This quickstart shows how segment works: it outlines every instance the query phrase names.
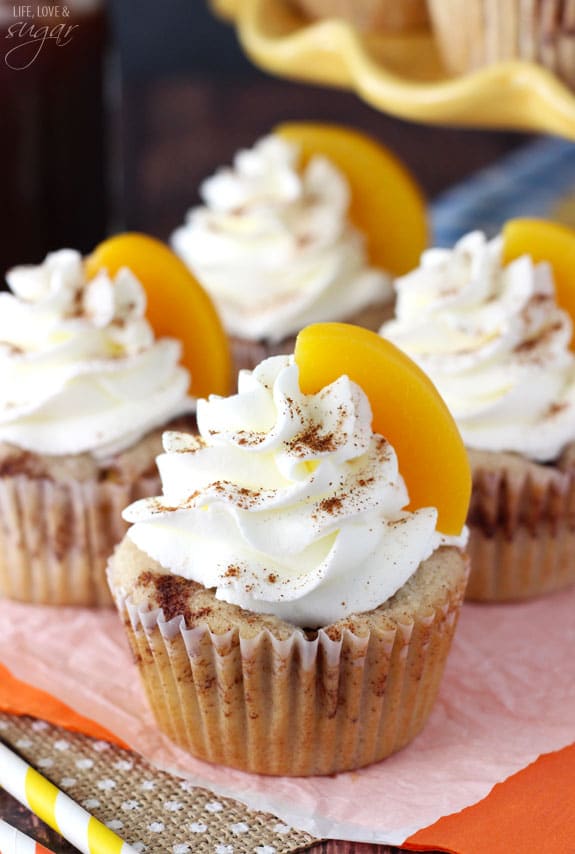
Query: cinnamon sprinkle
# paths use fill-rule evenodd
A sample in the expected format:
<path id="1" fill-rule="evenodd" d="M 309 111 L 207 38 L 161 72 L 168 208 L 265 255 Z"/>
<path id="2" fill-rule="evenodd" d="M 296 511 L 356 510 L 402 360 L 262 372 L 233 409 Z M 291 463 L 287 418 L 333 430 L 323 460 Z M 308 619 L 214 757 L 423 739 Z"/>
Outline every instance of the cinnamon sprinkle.
<path id="1" fill-rule="evenodd" d="M 262 443 L 266 438 L 265 434 L 259 433 L 253 431 L 239 430 L 232 438 L 239 446 L 250 446 L 248 447 L 256 446 Z"/>
<path id="2" fill-rule="evenodd" d="M 241 571 L 240 570 L 239 566 L 231 564 L 227 568 L 223 576 L 225 578 L 235 578 L 239 577 Z"/>
<path id="3" fill-rule="evenodd" d="M 544 329 L 539 335 L 519 343 L 514 349 L 514 353 L 530 353 L 539 346 L 545 343 L 553 334 L 562 328 L 562 323 L 558 321 Z"/>
<path id="4" fill-rule="evenodd" d="M 139 575 L 136 585 L 146 587 L 151 586 L 155 587 L 155 596 L 157 605 L 162 609 L 166 622 L 177 616 L 183 616 L 187 626 L 191 626 L 196 622 L 207 616 L 211 613 L 211 608 L 202 608 L 192 612 L 190 604 L 190 596 L 200 586 L 194 582 L 176 575 L 168 574 L 159 574 L 149 571 L 145 571 Z"/>
<path id="5" fill-rule="evenodd" d="M 332 496 L 332 497 L 321 500 L 318 505 L 320 510 L 331 515 L 336 515 L 336 513 L 342 509 L 343 503 L 343 498 L 336 496 Z"/>
<path id="6" fill-rule="evenodd" d="M 565 411 L 570 405 L 566 402 L 562 402 L 560 403 L 555 403 L 551 404 L 544 417 L 550 419 L 561 412 Z"/>
<path id="7" fill-rule="evenodd" d="M 289 451 L 298 456 L 304 456 L 311 451 L 317 453 L 324 453 L 337 450 L 338 444 L 337 440 L 333 432 L 326 434 L 321 432 L 321 427 L 317 424 L 312 424 L 305 431 L 293 437 L 287 444 Z"/>

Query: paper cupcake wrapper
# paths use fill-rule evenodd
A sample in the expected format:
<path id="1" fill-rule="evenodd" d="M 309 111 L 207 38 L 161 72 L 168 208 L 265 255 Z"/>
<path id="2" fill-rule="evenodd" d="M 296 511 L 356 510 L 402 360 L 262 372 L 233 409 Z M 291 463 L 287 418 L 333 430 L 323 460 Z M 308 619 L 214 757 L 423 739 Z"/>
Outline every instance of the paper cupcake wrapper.
<path id="1" fill-rule="evenodd" d="M 450 70 L 456 73 L 462 73 L 493 63 L 516 59 L 541 63 L 571 86 L 575 86 L 575 0 L 549 0 L 543 3 L 533 0 L 502 0 L 498 3 L 491 0 L 428 0 L 434 30 L 438 37 L 444 60 Z"/>
<path id="2" fill-rule="evenodd" d="M 158 477 L 142 477 L 131 485 L 109 481 L 57 482 L 47 479 L 34 479 L 19 475 L 0 479 L 0 595 L 34 604 L 97 606 L 114 604 L 107 584 L 105 571 L 108 558 L 128 527 L 121 515 L 123 509 L 135 499 L 160 493 L 160 483 Z"/>
<path id="3" fill-rule="evenodd" d="M 312 641 L 296 630 L 289 639 L 280 641 L 265 630 L 249 640 L 239 636 L 237 628 L 220 636 L 204 626 L 186 630 L 182 616 L 164 622 L 162 610 L 145 611 L 120 597 L 117 602 L 157 725 L 176 743 L 200 759 L 257 773 L 294 776 L 325 775 L 355 768 L 378 761 L 403 747 L 423 728 L 435 699 L 457 621 L 460 603 L 452 594 L 442 607 L 427 616 L 382 632 L 373 630 L 363 638 L 346 629 L 338 640 L 321 629 Z"/>
<path id="4" fill-rule="evenodd" d="M 468 550 L 471 561 L 471 571 L 465 598 L 480 601 L 505 601 L 527 598 L 561 589 L 575 582 L 575 472 L 570 473 L 544 469 L 541 479 L 534 478 L 530 472 L 512 475 L 506 469 L 497 472 L 484 470 L 474 471 L 472 503 L 469 518 L 470 536 Z"/>

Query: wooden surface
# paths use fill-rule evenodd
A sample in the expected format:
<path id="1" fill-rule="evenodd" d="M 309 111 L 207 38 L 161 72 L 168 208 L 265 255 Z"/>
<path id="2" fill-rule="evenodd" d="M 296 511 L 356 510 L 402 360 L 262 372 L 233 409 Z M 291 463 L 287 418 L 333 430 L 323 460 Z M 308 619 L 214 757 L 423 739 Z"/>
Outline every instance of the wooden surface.
<path id="1" fill-rule="evenodd" d="M 228 163 L 237 149 L 251 144 L 281 121 L 288 119 L 311 119 L 347 123 L 368 131 L 401 155 L 414 172 L 430 197 L 524 142 L 527 137 L 518 134 L 474 132 L 416 126 L 383 116 L 365 105 L 349 93 L 302 86 L 261 76 L 247 79 L 176 79 L 151 82 L 126 81 L 124 88 L 124 108 L 113 159 L 117 187 L 115 213 L 111 231 L 125 227 L 146 231 L 165 238 L 182 222 L 187 209 L 197 201 L 196 185 L 219 165 Z M 76 851 L 0 789 L 0 816 L 59 854 Z M 363 854 L 370 852 L 385 854 L 400 851 L 389 847 L 341 842 L 325 842 L 308 849 L 316 854 Z"/>

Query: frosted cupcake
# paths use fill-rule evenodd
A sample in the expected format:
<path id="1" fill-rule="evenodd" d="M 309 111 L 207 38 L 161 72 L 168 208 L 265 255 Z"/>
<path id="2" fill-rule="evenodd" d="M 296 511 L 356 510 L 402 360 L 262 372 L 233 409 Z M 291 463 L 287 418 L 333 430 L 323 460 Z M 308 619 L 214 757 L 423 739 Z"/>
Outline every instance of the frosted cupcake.
<path id="1" fill-rule="evenodd" d="M 315 394 L 303 394 L 298 366 L 289 355 L 267 359 L 252 372 L 240 372 L 238 394 L 230 397 L 198 401 L 198 437 L 172 432 L 164 434 L 164 453 L 158 460 L 164 495 L 134 503 L 124 515 L 133 524 L 110 563 L 109 578 L 157 723 L 176 743 L 203 759 L 265 774 L 309 775 L 333 773 L 374 762 L 406 745 L 423 726 L 435 698 L 463 596 L 468 566 L 461 550 L 465 536 L 446 536 L 437 531 L 438 510 L 429 506 L 406 511 L 409 500 L 393 446 L 371 428 L 372 412 L 365 392 L 344 375 Z"/>
<path id="2" fill-rule="evenodd" d="M 186 223 L 173 234 L 172 245 L 214 300 L 231 339 L 237 367 L 252 367 L 268 355 L 293 351 L 295 334 L 305 325 L 316 321 L 345 320 L 376 330 L 391 313 L 392 286 L 389 271 L 373 266 L 368 251 L 368 236 L 350 218 L 351 207 L 361 215 L 372 206 L 377 212 L 367 214 L 392 244 L 396 241 L 392 228 L 386 229 L 386 221 L 396 219 L 400 224 L 403 199 L 410 214 L 415 207 L 414 245 L 421 245 L 423 208 L 409 176 L 383 148 L 362 135 L 342 128 L 302 123 L 288 126 L 292 132 L 271 134 L 235 156 L 233 166 L 221 169 L 200 186 L 203 205 L 188 212 Z M 353 163 L 354 157 L 366 159 L 365 176 L 341 168 L 342 164 Z M 370 157 L 377 163 L 370 176 Z"/>
<path id="3" fill-rule="evenodd" d="M 181 345 L 176 339 L 156 338 L 145 316 L 146 298 L 140 282 L 127 268 L 111 278 L 104 272 L 87 281 L 82 257 L 72 249 L 50 253 L 40 266 L 15 268 L 6 275 L 12 293 L 0 293 L 0 594 L 24 601 L 48 604 L 100 605 L 111 603 L 104 572 L 107 558 L 126 530 L 120 511 L 131 500 L 157 492 L 158 484 L 154 461 L 161 444 L 161 431 L 168 424 L 192 428 L 195 403 L 188 395 L 189 373 L 179 364 Z"/>
<path id="4" fill-rule="evenodd" d="M 468 597 L 481 600 L 503 600 L 523 598 L 561 588 L 575 581 L 575 529 L 571 518 L 575 494 L 575 356 L 568 346 L 572 335 L 572 320 L 557 304 L 551 266 L 534 262 L 527 253 L 505 264 L 503 237 L 489 241 L 478 231 L 463 237 L 452 250 L 435 249 L 424 253 L 419 269 L 397 281 L 396 319 L 383 326 L 381 332 L 414 359 L 432 379 L 453 414 L 469 452 L 473 473 L 473 491 L 469 517 L 471 570 Z"/>

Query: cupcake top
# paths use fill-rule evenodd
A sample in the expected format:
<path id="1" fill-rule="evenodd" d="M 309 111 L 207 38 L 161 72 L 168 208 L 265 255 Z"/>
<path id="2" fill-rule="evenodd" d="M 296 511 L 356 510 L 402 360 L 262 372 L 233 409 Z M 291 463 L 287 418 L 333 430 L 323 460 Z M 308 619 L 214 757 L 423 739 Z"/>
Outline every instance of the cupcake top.
<path id="1" fill-rule="evenodd" d="M 269 135 L 235 157 L 233 167 L 223 168 L 201 185 L 200 192 L 204 205 L 189 211 L 185 225 L 173 233 L 173 246 L 214 300 L 229 333 L 245 339 L 277 342 L 316 320 L 339 320 L 353 315 L 369 305 L 391 299 L 390 277 L 382 271 L 369 269 L 363 237 L 348 220 L 350 193 L 345 176 L 325 156 L 313 156 L 303 172 L 298 171 L 298 147 L 276 135 Z"/>
<path id="2" fill-rule="evenodd" d="M 468 448 L 490 451 L 513 451 L 539 462 L 555 460 L 568 443 L 575 441 L 575 357 L 569 348 L 573 325 L 568 314 L 557 305 L 551 267 L 546 263 L 535 264 L 527 254 L 504 266 L 502 260 L 503 242 L 501 236 L 489 241 L 476 231 L 462 238 L 452 250 L 432 249 L 423 254 L 420 267 L 396 282 L 397 299 L 396 318 L 383 326 L 379 333 L 400 347 L 430 376 L 454 417 Z"/>
<path id="3" fill-rule="evenodd" d="M 182 414 L 193 411 L 195 402 L 187 396 L 189 373 L 178 364 L 181 347 L 176 340 L 165 338 L 156 339 L 145 317 L 146 299 L 141 284 L 127 268 L 120 270 L 112 281 L 104 272 L 87 281 L 82 256 L 73 250 L 63 250 L 49 254 L 41 265 L 17 267 L 6 275 L 12 293 L 0 293 L 0 440 L 32 452 L 49 455 L 72 455 L 88 452 L 102 461 L 137 442 L 144 434 Z"/>
<path id="4" fill-rule="evenodd" d="M 271 614 L 305 628 L 326 625 L 350 614 L 372 610 L 393 595 L 440 544 L 464 544 L 465 537 L 445 537 L 436 531 L 437 510 L 429 506 L 410 513 L 404 509 L 409 499 L 393 447 L 371 429 L 371 407 L 363 390 L 344 375 L 315 394 L 303 395 L 299 385 L 299 370 L 292 357 L 278 356 L 263 361 L 253 372 L 240 371 L 238 393 L 228 398 L 214 396 L 198 402 L 198 437 L 169 432 L 164 434 L 165 453 L 158 458 L 164 496 L 135 502 L 123 514 L 132 525 L 128 534 L 132 541 L 166 570 L 215 589 L 217 598 L 258 613 Z"/>

